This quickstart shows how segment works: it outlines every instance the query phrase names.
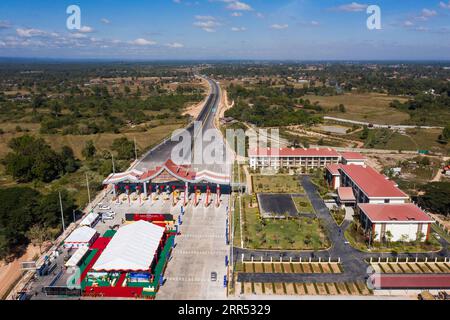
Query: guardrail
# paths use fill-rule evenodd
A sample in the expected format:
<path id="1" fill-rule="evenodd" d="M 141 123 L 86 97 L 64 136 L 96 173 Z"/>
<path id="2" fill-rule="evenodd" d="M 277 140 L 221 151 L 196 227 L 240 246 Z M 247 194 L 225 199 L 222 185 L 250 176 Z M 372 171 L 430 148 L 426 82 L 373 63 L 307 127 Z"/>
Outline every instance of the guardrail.
<path id="1" fill-rule="evenodd" d="M 367 261 L 372 264 L 375 263 L 448 263 L 450 262 L 450 258 L 446 257 L 440 257 L 430 258 L 426 257 L 422 258 L 417 257 L 413 258 L 406 257 L 406 258 L 393 257 L 389 257 L 383 258 L 381 257 L 375 258 L 372 257 Z"/>
<path id="2" fill-rule="evenodd" d="M 338 263 L 342 262 L 340 257 L 336 258 L 332 258 L 330 257 L 325 259 L 320 257 L 316 258 L 308 257 L 310 258 L 303 258 L 301 257 L 297 259 L 291 258 L 293 257 L 285 258 L 281 257 L 278 259 L 276 259 L 272 257 L 264 258 L 266 257 L 261 257 L 260 259 L 256 259 L 252 256 L 251 259 L 246 259 L 243 253 L 241 257 L 241 262 L 244 263 Z"/>

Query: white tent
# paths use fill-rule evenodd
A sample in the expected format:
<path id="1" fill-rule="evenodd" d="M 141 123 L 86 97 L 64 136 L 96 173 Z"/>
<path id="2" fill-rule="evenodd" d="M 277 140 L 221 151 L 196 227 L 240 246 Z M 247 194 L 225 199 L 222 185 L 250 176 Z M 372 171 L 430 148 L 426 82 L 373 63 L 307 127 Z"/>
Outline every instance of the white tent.
<path id="1" fill-rule="evenodd" d="M 66 263 L 65 266 L 68 267 L 76 267 L 78 264 L 83 258 L 89 250 L 89 247 L 85 246 L 84 247 L 80 247 L 71 257 Z"/>
<path id="2" fill-rule="evenodd" d="M 92 212 L 91 212 L 84 218 L 80 224 L 82 226 L 87 226 L 92 227 L 99 218 L 99 217 L 98 213 Z"/>
<path id="3" fill-rule="evenodd" d="M 67 248 L 77 248 L 83 246 L 89 246 L 96 235 L 97 234 L 96 230 L 91 228 L 87 226 L 82 226 L 82 227 L 75 229 L 64 241 L 64 246 Z"/>
<path id="4" fill-rule="evenodd" d="M 164 228 L 145 221 L 139 221 L 120 228 L 114 236 L 92 268 L 95 271 L 145 271 L 149 270 L 162 238 L 165 230 Z"/>

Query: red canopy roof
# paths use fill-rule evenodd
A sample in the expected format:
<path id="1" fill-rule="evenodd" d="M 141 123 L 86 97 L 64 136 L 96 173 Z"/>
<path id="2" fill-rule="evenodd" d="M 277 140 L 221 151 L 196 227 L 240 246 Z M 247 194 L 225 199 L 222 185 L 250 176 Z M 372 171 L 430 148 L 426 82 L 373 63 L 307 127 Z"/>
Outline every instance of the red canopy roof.
<path id="1" fill-rule="evenodd" d="M 375 288 L 380 289 L 446 289 L 450 288 L 450 274 L 416 274 L 412 275 L 404 274 L 380 274 L 371 276 L 372 282 Z"/>
<path id="2" fill-rule="evenodd" d="M 353 190 L 351 187 L 339 187 L 338 190 L 338 195 L 340 200 L 343 201 L 356 201 L 356 199 L 354 195 Z"/>

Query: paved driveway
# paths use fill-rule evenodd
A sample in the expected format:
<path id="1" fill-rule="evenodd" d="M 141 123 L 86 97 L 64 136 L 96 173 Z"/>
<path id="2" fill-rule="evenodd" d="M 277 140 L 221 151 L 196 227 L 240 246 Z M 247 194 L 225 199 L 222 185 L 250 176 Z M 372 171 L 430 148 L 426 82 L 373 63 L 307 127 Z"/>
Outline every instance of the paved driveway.
<path id="1" fill-rule="evenodd" d="M 169 261 L 165 276 L 166 282 L 160 289 L 157 295 L 157 299 L 173 299 L 182 300 L 193 299 L 197 300 L 210 299 L 226 299 L 226 292 L 223 286 L 223 278 L 226 273 L 225 256 L 229 255 L 229 247 L 226 243 L 226 211 L 225 207 L 228 202 L 228 197 L 224 196 L 221 209 L 213 206 L 209 208 L 200 207 L 194 209 L 190 206 L 187 207 L 186 213 L 183 217 L 183 223 L 180 229 L 182 234 L 176 238 L 176 246 L 173 251 L 171 260 Z M 217 272 L 217 281 L 211 282 L 211 272 Z"/>

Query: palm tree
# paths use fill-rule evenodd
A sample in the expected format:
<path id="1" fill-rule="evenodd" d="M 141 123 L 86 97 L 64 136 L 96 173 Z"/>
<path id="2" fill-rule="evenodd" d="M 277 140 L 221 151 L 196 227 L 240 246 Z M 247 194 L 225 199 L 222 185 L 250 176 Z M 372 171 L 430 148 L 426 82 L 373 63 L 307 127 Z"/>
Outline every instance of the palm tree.
<path id="1" fill-rule="evenodd" d="M 393 233 L 392 235 L 391 230 L 390 232 L 389 230 L 385 232 L 385 237 L 387 241 L 387 242 L 388 247 L 390 243 L 393 238 Z"/>

